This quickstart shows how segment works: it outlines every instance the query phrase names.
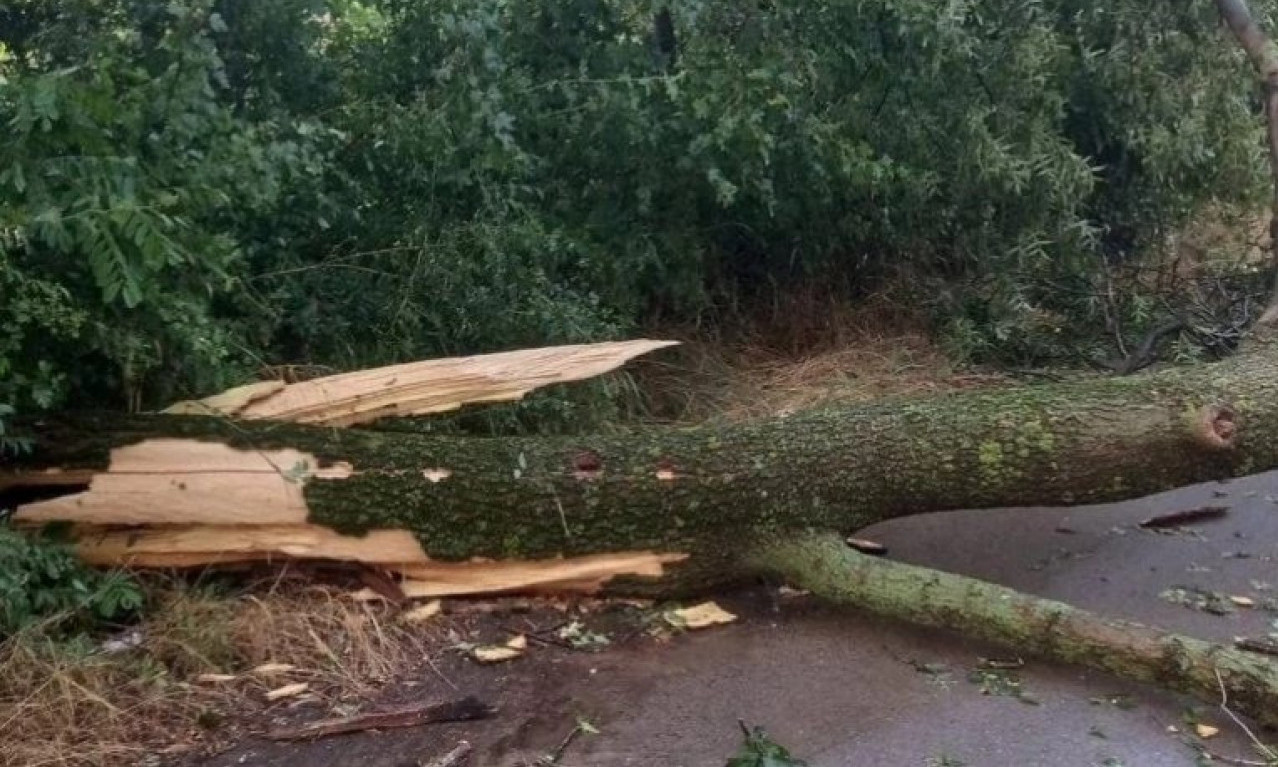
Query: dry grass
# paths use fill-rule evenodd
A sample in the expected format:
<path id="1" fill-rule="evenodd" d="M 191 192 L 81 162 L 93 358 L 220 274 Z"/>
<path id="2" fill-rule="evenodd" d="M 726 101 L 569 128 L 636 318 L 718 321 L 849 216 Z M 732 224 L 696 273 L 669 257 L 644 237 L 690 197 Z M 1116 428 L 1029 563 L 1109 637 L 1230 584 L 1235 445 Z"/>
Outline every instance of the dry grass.
<path id="1" fill-rule="evenodd" d="M 761 321 L 734 339 L 708 338 L 695 331 L 665 331 L 661 337 L 681 338 L 684 342 L 674 353 L 675 361 L 642 363 L 639 387 L 649 395 L 649 410 L 663 421 L 696 422 L 719 419 L 736 420 L 784 414 L 827 404 L 863 402 L 887 396 L 928 393 L 1006 383 L 1011 379 L 998 374 L 959 367 L 934 344 L 921 311 L 889 290 L 852 305 L 823 297 L 816 290 L 792 295 L 784 305 L 776 305 Z"/>
<path id="2" fill-rule="evenodd" d="M 388 608 L 353 602 L 329 589 L 280 585 L 228 595 L 171 583 L 156 594 L 156 607 L 138 628 L 141 641 L 135 649 L 106 653 L 91 641 L 55 641 L 44 627 L 36 626 L 0 644 L 0 765 L 20 767 L 136 764 L 143 757 L 210 747 L 235 735 L 235 723 L 296 703 L 300 697 L 269 705 L 264 693 L 295 681 L 308 683 L 307 699 L 333 704 L 367 700 L 385 683 L 428 659 L 429 648 L 439 646 L 439 636 L 395 622 Z M 253 669 L 265 663 L 288 664 L 296 668 L 272 674 L 253 673 Z M 235 674 L 233 681 L 201 682 L 200 674 Z"/>

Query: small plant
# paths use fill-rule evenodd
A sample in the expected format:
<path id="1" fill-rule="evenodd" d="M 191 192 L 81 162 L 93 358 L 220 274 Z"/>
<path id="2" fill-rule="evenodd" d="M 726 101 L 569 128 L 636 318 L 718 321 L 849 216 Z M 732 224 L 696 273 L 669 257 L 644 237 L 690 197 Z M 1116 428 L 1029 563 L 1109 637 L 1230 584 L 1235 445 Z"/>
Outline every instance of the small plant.
<path id="1" fill-rule="evenodd" d="M 792 757 L 786 749 L 770 739 L 761 727 L 750 728 L 743 722 L 739 722 L 744 737 L 744 741 L 737 755 L 728 761 L 726 767 L 807 767 L 807 763 Z"/>
<path id="2" fill-rule="evenodd" d="M 0 560 L 6 564 L 0 571 L 0 637 L 11 635 L 26 626 L 42 621 L 49 621 L 66 628 L 79 628 L 100 621 L 117 620 L 142 606 L 143 595 L 136 583 L 120 572 L 102 573 L 90 569 L 78 561 L 67 546 L 46 537 L 29 537 L 0 526 Z"/>
<path id="3" fill-rule="evenodd" d="M 29 449 L 30 445 L 28 439 L 8 433 L 6 419 L 10 418 L 15 412 L 12 406 L 6 403 L 0 402 L 0 457 L 7 455 L 14 455 L 22 453 Z"/>
<path id="4" fill-rule="evenodd" d="M 968 681 L 980 687 L 981 694 L 986 695 L 1012 697 L 1028 705 L 1038 705 L 1039 701 L 1024 689 L 1019 675 L 1007 669 L 994 666 L 984 665 L 973 670 L 968 677 Z"/>

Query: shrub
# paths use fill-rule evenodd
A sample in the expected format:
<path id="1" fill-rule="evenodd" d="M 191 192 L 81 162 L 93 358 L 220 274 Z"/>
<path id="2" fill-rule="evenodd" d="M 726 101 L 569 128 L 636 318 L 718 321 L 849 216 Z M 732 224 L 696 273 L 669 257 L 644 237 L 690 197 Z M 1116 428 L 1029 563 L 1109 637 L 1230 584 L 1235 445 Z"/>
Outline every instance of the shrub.
<path id="1" fill-rule="evenodd" d="M 89 627 L 98 622 L 118 620 L 142 607 L 143 595 L 137 584 L 120 572 L 102 573 L 89 568 L 77 560 L 70 548 L 47 538 L 30 537 L 0 526 L 0 561 L 5 564 L 0 570 L 0 639 L 36 622 L 48 622 L 60 628 L 77 629 Z"/>

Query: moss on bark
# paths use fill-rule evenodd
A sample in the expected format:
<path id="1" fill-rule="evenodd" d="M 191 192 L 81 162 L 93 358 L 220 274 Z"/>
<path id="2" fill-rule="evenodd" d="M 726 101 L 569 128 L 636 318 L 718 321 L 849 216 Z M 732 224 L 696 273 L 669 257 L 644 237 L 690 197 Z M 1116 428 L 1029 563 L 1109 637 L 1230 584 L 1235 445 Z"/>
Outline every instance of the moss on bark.
<path id="1" fill-rule="evenodd" d="M 869 556 L 853 551 L 834 535 L 797 535 L 758 544 L 748 562 L 826 600 L 919 625 L 948 629 L 1010 648 L 1018 653 L 1082 665 L 1141 682 L 1155 683 L 1213 702 L 1220 702 L 1222 684 L 1233 708 L 1271 726 L 1278 726 L 1278 665 L 1263 656 L 1124 621 L 1108 619 L 1063 603 L 1034 597 L 987 582 Z"/>
<path id="2" fill-rule="evenodd" d="M 957 508 L 1088 503 L 1132 497 L 1194 482 L 1245 474 L 1278 466 L 1278 356 L 1265 351 L 1218 363 L 1146 375 L 892 400 L 726 426 L 642 429 L 599 436 L 528 438 L 441 437 L 362 429 L 337 429 L 195 417 L 83 415 L 35 423 L 36 450 L 21 461 L 28 466 L 105 467 L 109 448 L 163 435 L 218 440 L 247 449 L 298 448 L 327 461 L 349 461 L 356 471 L 349 479 L 309 481 L 304 492 L 314 521 L 351 534 L 378 527 L 413 530 L 433 558 L 530 557 L 641 549 L 718 552 L 749 531 L 770 532 L 812 528 L 846 532 L 889 517 Z M 1203 440 L 1201 415 L 1218 404 L 1233 409 L 1232 447 Z"/>

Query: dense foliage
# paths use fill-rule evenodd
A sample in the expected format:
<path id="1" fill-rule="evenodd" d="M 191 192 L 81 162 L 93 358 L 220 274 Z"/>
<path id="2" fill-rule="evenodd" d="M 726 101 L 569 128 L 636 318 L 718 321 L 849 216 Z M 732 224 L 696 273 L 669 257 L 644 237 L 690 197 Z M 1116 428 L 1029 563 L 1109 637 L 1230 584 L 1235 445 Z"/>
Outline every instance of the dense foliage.
<path id="1" fill-rule="evenodd" d="M 20 535 L 0 525 L 0 559 L 5 565 L 0 571 L 0 640 L 36 622 L 43 622 L 48 630 L 83 629 L 97 622 L 122 618 L 142 606 L 142 593 L 137 584 L 121 573 L 104 573 L 90 569 L 76 558 L 69 547 L 51 540 Z"/>
<path id="2" fill-rule="evenodd" d="M 435 355 L 620 336 L 645 323 L 723 316 L 725 308 L 815 282 L 851 298 L 905 271 L 960 354 L 1026 361 L 1063 353 L 1061 329 L 1071 323 L 1098 335 L 1110 310 L 1133 311 L 1133 333 L 1151 318 L 1146 304 L 1097 307 L 1095 286 L 1115 268 L 1161 257 L 1167 235 L 1208 202 L 1249 203 L 1265 169 L 1254 83 L 1207 3 L 1104 3 L 1080 0 L 826 0 L 796 3 L 695 0 L 670 6 L 643 0 L 13 0 L 0 10 L 0 406 L 25 411 L 68 403 L 139 407 L 232 383 L 265 364 L 300 363 L 344 367 Z"/>

